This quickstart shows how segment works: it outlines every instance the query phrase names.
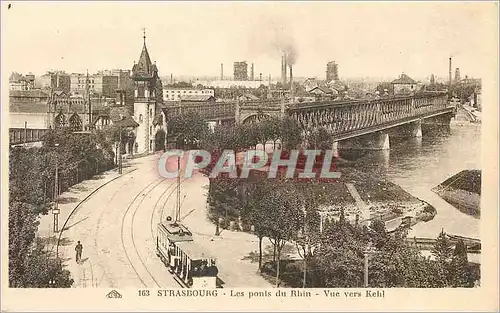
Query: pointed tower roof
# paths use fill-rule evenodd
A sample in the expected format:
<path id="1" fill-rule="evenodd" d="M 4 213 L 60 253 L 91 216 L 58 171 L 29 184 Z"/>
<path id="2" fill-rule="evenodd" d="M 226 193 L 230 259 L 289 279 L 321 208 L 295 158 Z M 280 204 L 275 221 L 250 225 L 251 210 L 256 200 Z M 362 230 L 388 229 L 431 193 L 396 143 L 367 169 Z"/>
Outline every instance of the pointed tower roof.
<path id="1" fill-rule="evenodd" d="M 144 33 L 143 40 L 144 38 L 143 48 L 138 62 L 134 65 L 132 70 L 133 74 L 134 77 L 147 78 L 151 78 L 153 77 L 156 70 L 156 65 L 152 64 L 147 48 L 146 43 L 146 37 Z"/>

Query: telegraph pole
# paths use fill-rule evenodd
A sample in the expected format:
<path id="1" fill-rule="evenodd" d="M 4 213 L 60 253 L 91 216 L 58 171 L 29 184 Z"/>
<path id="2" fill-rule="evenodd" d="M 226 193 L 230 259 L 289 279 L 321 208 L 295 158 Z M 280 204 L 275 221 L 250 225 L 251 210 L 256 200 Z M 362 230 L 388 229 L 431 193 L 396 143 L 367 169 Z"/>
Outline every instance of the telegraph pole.
<path id="1" fill-rule="evenodd" d="M 180 209 L 181 205 L 180 194 L 180 180 L 181 170 L 180 161 L 181 157 L 179 156 L 177 160 L 178 169 L 177 182 L 177 214 L 176 221 L 180 221 Z"/>
<path id="2" fill-rule="evenodd" d="M 59 184 L 58 169 L 58 163 L 57 148 L 60 144 L 55 144 L 56 148 L 56 164 L 55 175 L 54 196 L 54 202 L 55 202 L 53 210 L 52 209 L 53 215 L 53 224 L 54 222 L 53 229 L 54 233 L 56 233 L 59 231 L 58 227 L 59 215 L 60 211 L 58 207 Z"/>
<path id="3" fill-rule="evenodd" d="M 119 137 L 118 154 L 118 167 L 119 165 L 118 172 L 120 174 L 122 174 L 122 153 L 121 149 L 122 143 L 122 128 L 120 125 L 119 130 Z"/>

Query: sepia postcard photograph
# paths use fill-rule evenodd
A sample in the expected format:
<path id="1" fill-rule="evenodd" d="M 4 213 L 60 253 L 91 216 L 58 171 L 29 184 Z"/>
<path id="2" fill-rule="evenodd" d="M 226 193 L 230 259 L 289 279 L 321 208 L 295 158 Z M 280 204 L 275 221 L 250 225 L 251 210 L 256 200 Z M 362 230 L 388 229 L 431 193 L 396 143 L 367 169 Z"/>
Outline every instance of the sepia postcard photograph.
<path id="1" fill-rule="evenodd" d="M 498 2 L 279 2 L 265 1 L 255 2 L 1 1 L 2 108 L 2 310 L 9 311 L 302 311 L 389 311 L 498 310 Z"/>

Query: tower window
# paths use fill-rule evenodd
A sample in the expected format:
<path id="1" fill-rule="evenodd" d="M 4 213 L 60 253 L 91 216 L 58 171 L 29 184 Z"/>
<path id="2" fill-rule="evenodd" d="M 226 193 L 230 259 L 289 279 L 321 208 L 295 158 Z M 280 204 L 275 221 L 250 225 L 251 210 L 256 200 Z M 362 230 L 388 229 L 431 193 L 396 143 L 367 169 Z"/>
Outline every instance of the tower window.
<path id="1" fill-rule="evenodd" d="M 139 116 L 139 122 L 142 123 L 143 121 L 143 116 L 141 113 Z"/>
<path id="2" fill-rule="evenodd" d="M 151 108 L 149 112 L 150 117 L 154 116 L 153 115 L 153 111 Z"/>

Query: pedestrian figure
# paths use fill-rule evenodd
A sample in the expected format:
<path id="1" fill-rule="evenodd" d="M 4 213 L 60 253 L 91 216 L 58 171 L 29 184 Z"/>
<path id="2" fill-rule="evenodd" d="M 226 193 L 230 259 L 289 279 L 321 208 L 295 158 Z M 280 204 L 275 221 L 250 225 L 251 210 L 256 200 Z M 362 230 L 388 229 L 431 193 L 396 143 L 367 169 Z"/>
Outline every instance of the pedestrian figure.
<path id="1" fill-rule="evenodd" d="M 76 254 L 76 261 L 78 264 L 81 260 L 81 258 L 83 247 L 79 240 L 75 248 Z"/>

